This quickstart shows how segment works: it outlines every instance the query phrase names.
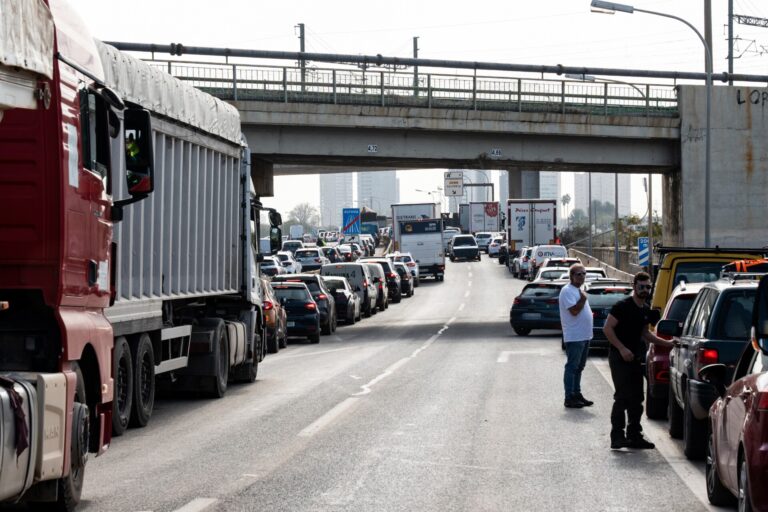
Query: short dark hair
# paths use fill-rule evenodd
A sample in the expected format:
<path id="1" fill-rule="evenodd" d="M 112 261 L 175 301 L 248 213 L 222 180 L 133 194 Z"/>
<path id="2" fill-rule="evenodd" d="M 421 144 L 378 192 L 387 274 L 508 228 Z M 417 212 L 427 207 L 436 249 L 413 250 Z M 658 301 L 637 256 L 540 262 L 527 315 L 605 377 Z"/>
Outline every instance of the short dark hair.
<path id="1" fill-rule="evenodd" d="M 635 275 L 633 279 L 633 286 L 637 284 L 638 282 L 643 281 L 650 281 L 651 279 L 650 275 L 647 272 L 641 271 L 636 274 Z"/>

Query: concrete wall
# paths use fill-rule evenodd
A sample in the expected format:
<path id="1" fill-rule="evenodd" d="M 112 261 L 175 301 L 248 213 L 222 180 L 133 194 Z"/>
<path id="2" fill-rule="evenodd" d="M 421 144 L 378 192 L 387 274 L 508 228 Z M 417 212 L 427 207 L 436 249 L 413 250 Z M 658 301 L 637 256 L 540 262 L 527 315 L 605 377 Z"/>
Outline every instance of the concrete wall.
<path id="1" fill-rule="evenodd" d="M 711 136 L 710 229 L 712 245 L 739 247 L 761 247 L 768 244 L 768 121 L 768 88 L 714 86 L 712 97 Z M 702 86 L 678 86 L 681 121 L 681 169 L 679 186 L 673 174 L 665 178 L 665 204 L 664 243 L 702 247 L 704 241 L 706 88 Z M 679 217 L 679 226 L 674 225 Z"/>

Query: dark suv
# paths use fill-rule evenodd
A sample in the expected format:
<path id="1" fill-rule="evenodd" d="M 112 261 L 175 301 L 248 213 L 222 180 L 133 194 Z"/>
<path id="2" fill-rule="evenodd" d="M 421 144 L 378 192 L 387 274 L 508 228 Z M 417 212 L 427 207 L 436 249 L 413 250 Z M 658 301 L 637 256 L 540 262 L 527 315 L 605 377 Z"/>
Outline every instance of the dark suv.
<path id="1" fill-rule="evenodd" d="M 364 258 L 360 260 L 369 263 L 376 263 L 380 264 L 384 271 L 388 292 L 389 300 L 394 303 L 398 303 L 401 302 L 401 281 L 399 276 L 393 267 L 391 260 L 381 257 L 383 258 Z"/>
<path id="2" fill-rule="evenodd" d="M 281 275 L 275 276 L 272 280 L 273 283 L 291 282 L 301 282 L 305 283 L 311 293 L 313 298 L 317 304 L 320 312 L 320 321 L 323 334 L 331 334 L 336 330 L 337 322 L 335 300 L 332 294 L 319 274 L 297 274 L 293 275 Z"/>
<path id="3" fill-rule="evenodd" d="M 757 281 L 734 281 L 723 279 L 706 284 L 699 292 L 682 326 L 677 320 L 663 320 L 657 327 L 657 334 L 679 337 L 669 356 L 670 372 L 668 412 L 669 422 L 669 432 L 672 437 L 683 438 L 685 456 L 690 459 L 702 458 L 706 449 L 708 415 L 710 407 L 719 396 L 715 386 L 700 379 L 698 370 L 710 364 L 724 364 L 728 369 L 727 380 L 730 380 L 733 369 L 749 339 L 753 305 L 757 287 Z"/>

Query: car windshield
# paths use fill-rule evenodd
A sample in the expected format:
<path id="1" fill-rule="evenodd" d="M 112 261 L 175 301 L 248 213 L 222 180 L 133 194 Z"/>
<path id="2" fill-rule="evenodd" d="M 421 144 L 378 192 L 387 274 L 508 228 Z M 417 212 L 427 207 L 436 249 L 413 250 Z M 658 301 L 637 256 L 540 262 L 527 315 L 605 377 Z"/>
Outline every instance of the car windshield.
<path id="1" fill-rule="evenodd" d="M 562 269 L 558 269 L 556 270 L 542 271 L 541 275 L 540 276 L 541 279 L 560 279 L 560 278 L 563 273 Z"/>
<path id="2" fill-rule="evenodd" d="M 314 258 L 318 257 L 318 254 L 316 250 L 297 250 L 295 254 L 296 259 L 301 259 Z"/>
<path id="3" fill-rule="evenodd" d="M 594 288 L 587 291 L 589 304 L 591 308 L 598 307 L 610 307 L 631 294 L 632 290 L 631 288 L 618 287 L 614 288 Z"/>
<path id="4" fill-rule="evenodd" d="M 477 239 L 482 239 L 491 238 L 491 235 L 486 233 L 479 233 L 474 237 Z"/>
<path id="5" fill-rule="evenodd" d="M 462 236 L 453 238 L 453 247 L 468 246 L 475 246 L 476 244 L 475 239 L 470 236 Z"/>
<path id="6" fill-rule="evenodd" d="M 405 255 L 394 256 L 394 261 L 403 262 L 408 263 L 406 262 L 411 262 L 412 260 L 411 256 Z"/>
<path id="7" fill-rule="evenodd" d="M 277 256 L 282 262 L 289 261 L 289 256 L 285 254 L 278 254 Z"/>
<path id="8" fill-rule="evenodd" d="M 559 296 L 561 286 L 545 284 L 537 284 L 533 285 L 527 285 L 520 296 L 523 298 L 550 298 Z"/>
<path id="9" fill-rule="evenodd" d="M 679 295 L 675 297 L 669 307 L 667 314 L 666 319 L 676 320 L 682 322 L 685 320 L 691 308 L 696 297 L 696 294 L 688 294 L 684 295 Z"/>
<path id="10" fill-rule="evenodd" d="M 723 262 L 680 262 L 676 267 L 673 287 L 684 281 L 687 283 L 710 282 L 717 281 L 720 277 L 720 272 L 723 266 Z"/>
<path id="11" fill-rule="evenodd" d="M 263 267 L 267 267 L 276 266 L 276 262 L 272 259 L 267 259 L 265 258 L 261 264 Z"/>
<path id="12" fill-rule="evenodd" d="M 281 288 L 283 287 L 273 287 L 276 297 L 281 300 L 290 301 L 298 301 L 307 302 L 311 299 L 305 289 L 289 287 Z"/>
<path id="13" fill-rule="evenodd" d="M 333 292 L 343 290 L 347 289 L 346 288 L 343 281 L 340 279 L 326 279 L 325 283 L 329 290 Z"/>

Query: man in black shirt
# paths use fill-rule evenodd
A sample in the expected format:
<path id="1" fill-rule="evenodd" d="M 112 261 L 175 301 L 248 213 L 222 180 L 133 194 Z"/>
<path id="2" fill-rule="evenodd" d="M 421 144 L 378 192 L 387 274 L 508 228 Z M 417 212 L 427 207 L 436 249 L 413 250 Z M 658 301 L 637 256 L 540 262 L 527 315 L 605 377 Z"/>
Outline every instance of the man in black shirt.
<path id="1" fill-rule="evenodd" d="M 650 276 L 644 272 L 640 272 L 634 276 L 632 295 L 613 306 L 606 320 L 603 330 L 610 343 L 609 356 L 609 364 L 615 389 L 614 402 L 611 414 L 611 449 L 628 448 L 653 449 L 654 445 L 643 437 L 640 421 L 643 410 L 643 364 L 648 342 L 671 347 L 671 343 L 657 337 L 647 329 L 651 321 L 650 309 L 646 303 L 652 288 Z"/>

